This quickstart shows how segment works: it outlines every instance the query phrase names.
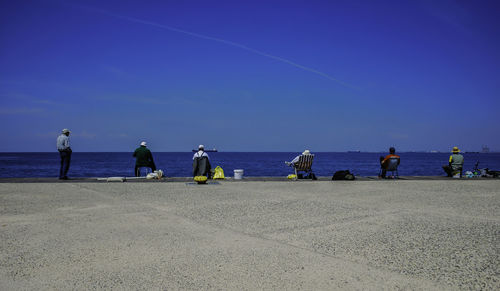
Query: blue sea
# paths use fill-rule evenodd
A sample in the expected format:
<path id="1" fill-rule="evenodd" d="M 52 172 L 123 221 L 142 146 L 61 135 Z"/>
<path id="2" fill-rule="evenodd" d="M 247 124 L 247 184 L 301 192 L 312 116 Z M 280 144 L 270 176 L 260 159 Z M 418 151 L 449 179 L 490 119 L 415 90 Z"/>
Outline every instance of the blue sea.
<path id="1" fill-rule="evenodd" d="M 286 176 L 293 172 L 291 168 L 285 165 L 284 161 L 289 161 L 301 153 L 283 152 L 217 152 L 209 154 L 212 167 L 221 166 L 227 176 L 233 176 L 233 169 L 244 169 L 244 176 Z M 135 161 L 131 153 L 91 153 L 73 152 L 68 177 L 92 177 L 133 176 Z M 59 153 L 0 153 L 0 177 L 4 178 L 13 177 L 57 177 L 60 165 Z M 379 157 L 388 153 L 356 153 L 334 152 L 320 152 L 315 154 L 313 170 L 317 176 L 332 176 L 335 171 L 342 170 L 349 170 L 356 175 L 365 176 L 376 176 L 379 172 Z M 442 165 L 446 164 L 450 153 L 397 153 L 402 157 L 398 173 L 402 176 L 427 176 L 444 175 Z M 153 154 L 157 168 L 163 170 L 167 177 L 186 177 L 191 176 L 193 152 L 160 152 Z M 477 162 L 479 162 L 479 168 L 488 168 L 492 170 L 500 170 L 500 153 L 464 153 L 465 161 L 464 170 L 472 170 Z"/>

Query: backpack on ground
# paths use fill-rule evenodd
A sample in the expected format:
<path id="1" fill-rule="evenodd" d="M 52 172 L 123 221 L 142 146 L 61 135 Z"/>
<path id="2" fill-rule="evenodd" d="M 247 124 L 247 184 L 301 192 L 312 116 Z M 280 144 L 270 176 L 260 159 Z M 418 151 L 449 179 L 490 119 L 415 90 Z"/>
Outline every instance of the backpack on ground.
<path id="1" fill-rule="evenodd" d="M 355 178 L 354 174 L 350 173 L 350 171 L 348 170 L 343 170 L 339 171 L 336 171 L 332 177 L 332 180 L 355 180 Z"/>
<path id="2" fill-rule="evenodd" d="M 225 179 L 224 173 L 223 169 L 219 166 L 217 166 L 214 171 L 213 179 Z"/>

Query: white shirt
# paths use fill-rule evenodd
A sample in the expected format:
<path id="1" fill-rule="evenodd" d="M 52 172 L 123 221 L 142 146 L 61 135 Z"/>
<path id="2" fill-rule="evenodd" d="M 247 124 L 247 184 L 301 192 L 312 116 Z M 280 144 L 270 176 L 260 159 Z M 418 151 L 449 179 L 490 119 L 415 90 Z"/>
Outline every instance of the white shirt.
<path id="1" fill-rule="evenodd" d="M 193 160 L 198 157 L 202 157 L 204 156 L 208 158 L 209 158 L 208 154 L 203 151 L 199 150 L 201 151 L 196 152 L 193 157 Z"/>
<path id="2" fill-rule="evenodd" d="M 293 164 L 297 163 L 299 160 L 299 158 L 304 154 L 302 154 L 297 156 L 289 163 Z M 311 155 L 310 153 L 309 155 Z"/>
<path id="3" fill-rule="evenodd" d="M 294 164 L 298 162 L 301 155 L 297 156 L 289 163 Z"/>

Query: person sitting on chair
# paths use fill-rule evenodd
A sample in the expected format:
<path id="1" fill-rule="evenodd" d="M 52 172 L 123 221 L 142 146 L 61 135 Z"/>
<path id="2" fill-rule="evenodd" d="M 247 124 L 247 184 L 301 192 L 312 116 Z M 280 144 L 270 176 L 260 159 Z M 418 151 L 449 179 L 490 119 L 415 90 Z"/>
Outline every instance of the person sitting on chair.
<path id="1" fill-rule="evenodd" d="M 156 169 L 156 168 L 151 151 L 146 147 L 146 142 L 142 141 L 139 148 L 138 148 L 134 151 L 133 155 L 136 159 L 135 170 L 135 176 L 138 177 L 141 175 L 140 170 L 142 167 L 151 168 L 151 169 L 153 173 Z"/>
<path id="2" fill-rule="evenodd" d="M 381 171 L 381 175 L 378 176 L 381 178 L 385 178 L 388 167 L 392 159 L 393 160 L 397 160 L 397 166 L 399 166 L 400 162 L 400 156 L 396 155 L 395 153 L 395 149 L 394 147 L 390 147 L 389 151 L 389 155 L 388 155 L 384 157 L 381 156 L 380 159 Z"/>
<path id="3" fill-rule="evenodd" d="M 207 178 L 210 178 L 211 172 L 211 167 L 208 154 L 204 151 L 204 147 L 203 145 L 199 145 L 198 150 L 199 151 L 195 153 L 193 157 L 193 177 L 200 176 L 207 176 Z"/>
<path id="4" fill-rule="evenodd" d="M 312 160 L 314 156 L 310 152 L 310 151 L 306 149 L 302 154 L 297 156 L 290 162 L 285 161 L 285 163 L 289 166 L 294 168 L 296 174 L 298 179 L 306 178 L 315 180 L 317 179 L 311 168 L 312 164 Z M 297 172 L 301 171 L 305 172 L 306 176 L 303 176 L 300 172 L 300 174 Z M 305 163 L 304 165 L 304 161 L 309 161 Z M 307 168 L 302 168 L 305 166 Z M 302 160 L 301 159 L 302 156 Z"/>
<path id="5" fill-rule="evenodd" d="M 289 162 L 285 161 L 285 165 L 286 164 L 291 167 L 294 167 L 297 162 L 299 161 L 300 157 L 300 156 L 305 155 L 311 155 L 310 151 L 307 149 L 300 155 L 296 156 L 293 160 Z"/>
<path id="6" fill-rule="evenodd" d="M 449 164 L 443 166 L 443 170 L 446 172 L 448 177 L 451 177 L 456 174 L 460 173 L 460 178 L 462 175 L 462 170 L 464 161 L 464 157 L 460 154 L 460 150 L 455 145 L 452 150 L 452 154 L 449 158 Z"/>

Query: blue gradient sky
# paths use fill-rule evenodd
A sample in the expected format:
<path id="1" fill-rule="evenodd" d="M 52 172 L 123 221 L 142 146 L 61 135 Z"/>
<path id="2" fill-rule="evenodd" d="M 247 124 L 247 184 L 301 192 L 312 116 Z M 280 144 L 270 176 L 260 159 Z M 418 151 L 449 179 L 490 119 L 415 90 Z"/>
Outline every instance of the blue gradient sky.
<path id="1" fill-rule="evenodd" d="M 72 1 L 39 0 L 35 1 L 0 1 L 0 129 L 0 151 L 55 151 L 55 139 L 63 127 L 72 130 L 72 146 L 75 151 L 131 151 L 144 139 L 153 151 L 188 151 L 200 143 L 226 151 L 336 151 L 354 150 L 384 151 L 391 145 L 400 150 L 449 150 L 454 144 L 465 150 L 479 150 L 484 143 L 494 150 L 500 150 L 500 22 L 500 3 L 495 1 Z"/>

